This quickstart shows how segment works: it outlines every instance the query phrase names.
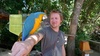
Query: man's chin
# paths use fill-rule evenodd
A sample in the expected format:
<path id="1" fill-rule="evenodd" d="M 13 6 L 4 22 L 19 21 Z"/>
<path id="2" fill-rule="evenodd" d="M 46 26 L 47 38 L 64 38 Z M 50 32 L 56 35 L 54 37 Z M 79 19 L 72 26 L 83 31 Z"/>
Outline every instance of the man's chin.
<path id="1" fill-rule="evenodd" d="M 57 26 L 50 26 L 53 28 L 57 28 Z"/>

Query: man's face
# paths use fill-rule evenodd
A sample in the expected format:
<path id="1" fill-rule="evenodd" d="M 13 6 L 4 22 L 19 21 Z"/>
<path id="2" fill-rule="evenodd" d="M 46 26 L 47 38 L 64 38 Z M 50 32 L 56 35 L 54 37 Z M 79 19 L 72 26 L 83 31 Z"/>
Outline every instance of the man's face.
<path id="1" fill-rule="evenodd" d="M 54 28 L 59 27 L 62 21 L 59 14 L 57 13 L 51 13 L 50 18 L 50 25 Z"/>

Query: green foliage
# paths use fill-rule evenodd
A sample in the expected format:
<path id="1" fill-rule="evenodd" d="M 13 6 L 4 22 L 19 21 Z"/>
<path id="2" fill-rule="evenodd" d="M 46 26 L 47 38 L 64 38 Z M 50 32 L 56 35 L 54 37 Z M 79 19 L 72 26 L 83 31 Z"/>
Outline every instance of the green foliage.
<path id="1" fill-rule="evenodd" d="M 100 25 L 98 25 L 95 29 L 91 35 L 91 38 L 92 40 L 100 42 Z"/>
<path id="2" fill-rule="evenodd" d="M 81 56 L 82 53 L 80 52 L 82 52 L 79 47 L 80 41 L 87 40 L 87 42 L 90 38 L 88 37 L 90 36 L 85 33 L 87 31 L 83 31 L 83 30 L 79 28 L 78 27 L 76 36 L 75 41 L 75 46 L 76 44 L 75 49 L 75 55 L 77 56 Z"/>
<path id="3" fill-rule="evenodd" d="M 15 13 L 14 14 L 16 13 L 17 14 L 19 10 L 22 11 L 22 7 L 24 7 L 23 2 L 23 0 L 1 0 L 0 3 L 0 9 L 2 9 L 6 11 L 11 14 Z"/>
<path id="4" fill-rule="evenodd" d="M 0 43 L 2 46 L 2 47 L 6 46 L 6 48 L 12 49 L 11 48 L 15 41 L 17 41 L 18 37 L 18 36 L 15 35 L 10 32 L 9 31 L 7 26 L 5 26 L 1 31 L 0 35 L 1 33 L 0 39 Z"/>
<path id="5" fill-rule="evenodd" d="M 100 7 L 98 3 L 100 3 L 100 0 L 95 0 L 97 1 L 93 0 L 89 1 L 90 0 L 86 0 L 84 4 L 83 5 L 81 13 L 79 20 L 79 27 L 88 33 L 88 34 L 91 33 L 96 26 L 96 25 L 100 24 L 99 17 L 100 13 L 99 9 L 100 11 Z"/>
<path id="6" fill-rule="evenodd" d="M 93 0 L 89 1 L 91 0 L 85 0 L 85 1 L 81 10 L 81 14 L 80 15 L 78 27 L 76 39 L 75 41 L 77 41 L 75 43 L 76 47 L 75 45 L 76 56 L 81 56 L 81 51 L 80 53 L 79 45 L 80 41 L 85 40 L 90 40 L 91 38 L 91 36 L 95 38 L 96 36 L 93 34 L 92 33 L 97 25 L 100 24 L 99 18 L 100 14 L 100 10 L 99 12 L 100 8 L 100 7 L 98 3 L 100 2 L 100 0 L 95 0 L 97 1 Z M 97 40 L 98 40 L 98 39 L 97 38 Z"/>

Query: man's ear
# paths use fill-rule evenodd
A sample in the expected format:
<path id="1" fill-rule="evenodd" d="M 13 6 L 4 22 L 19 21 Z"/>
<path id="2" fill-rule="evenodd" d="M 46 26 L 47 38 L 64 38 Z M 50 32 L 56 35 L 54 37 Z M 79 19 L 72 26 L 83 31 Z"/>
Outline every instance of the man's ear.
<path id="1" fill-rule="evenodd" d="M 64 22 L 62 21 L 61 19 L 60 23 Z"/>

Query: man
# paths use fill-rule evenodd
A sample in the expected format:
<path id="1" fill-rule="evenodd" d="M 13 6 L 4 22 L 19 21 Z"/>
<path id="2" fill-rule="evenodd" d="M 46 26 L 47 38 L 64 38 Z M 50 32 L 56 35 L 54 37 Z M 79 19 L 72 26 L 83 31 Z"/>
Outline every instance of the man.
<path id="1" fill-rule="evenodd" d="M 42 56 L 65 56 L 65 52 L 64 43 L 65 42 L 64 39 L 64 33 L 59 30 L 59 28 L 62 22 L 63 18 L 62 14 L 58 11 L 54 10 L 53 9 L 50 13 L 49 18 L 50 26 L 48 27 L 46 27 L 42 29 L 39 31 L 37 31 L 39 32 L 28 37 L 25 41 L 17 42 L 13 45 L 12 50 L 12 56 L 24 56 L 28 55 L 28 54 L 31 50 L 34 45 L 36 45 L 41 39 L 41 46 Z"/>

